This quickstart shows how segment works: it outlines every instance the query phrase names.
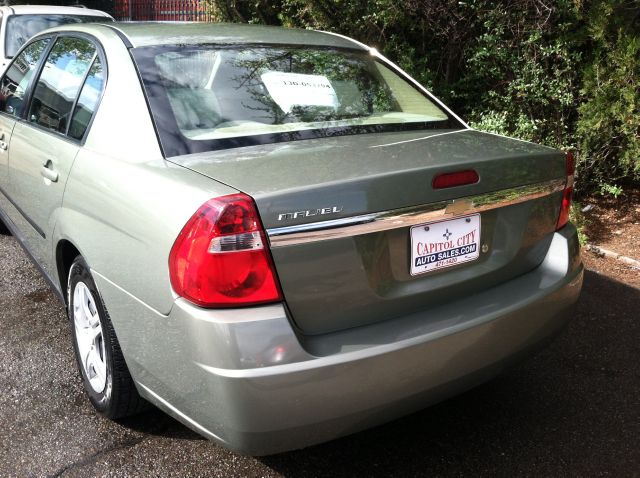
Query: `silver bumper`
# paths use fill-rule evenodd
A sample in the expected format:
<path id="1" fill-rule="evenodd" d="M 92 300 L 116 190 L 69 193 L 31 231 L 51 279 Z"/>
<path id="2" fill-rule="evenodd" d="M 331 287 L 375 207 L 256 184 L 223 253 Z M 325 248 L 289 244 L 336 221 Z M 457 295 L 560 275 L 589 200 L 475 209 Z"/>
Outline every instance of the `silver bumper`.
<path id="1" fill-rule="evenodd" d="M 486 291 L 425 312 L 357 329 L 314 337 L 300 337 L 292 327 L 282 305 L 226 311 L 201 310 L 179 299 L 168 317 L 157 314 L 117 291 L 111 284 L 99 278 L 98 285 L 108 307 L 113 303 L 125 308 L 129 318 L 110 310 L 127 362 L 142 395 L 196 431 L 231 448 L 252 455 L 270 454 L 311 445 L 370 427 L 427 406 L 491 378 L 513 360 L 539 346 L 556 334 L 570 318 L 581 288 L 583 272 L 575 230 L 570 226 L 555 234 L 547 256 L 538 268 L 520 277 Z"/>

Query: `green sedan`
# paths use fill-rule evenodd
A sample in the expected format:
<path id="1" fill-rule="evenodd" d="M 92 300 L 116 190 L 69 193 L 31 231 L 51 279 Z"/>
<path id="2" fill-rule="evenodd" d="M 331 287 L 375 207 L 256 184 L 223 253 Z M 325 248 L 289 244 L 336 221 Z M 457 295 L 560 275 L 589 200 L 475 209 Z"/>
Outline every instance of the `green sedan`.
<path id="1" fill-rule="evenodd" d="M 489 379 L 516 359 L 544 344 L 568 322 L 581 289 L 583 272 L 575 227 L 568 220 L 573 184 L 573 157 L 557 150 L 472 129 L 418 83 L 376 51 L 342 35 L 240 24 L 72 24 L 43 32 L 25 44 L 0 80 L 0 219 L 30 254 L 68 311 L 78 365 L 89 400 L 100 413 L 112 419 L 134 414 L 153 404 L 206 437 L 235 450 L 255 455 L 276 453 L 330 440 L 420 409 Z"/>

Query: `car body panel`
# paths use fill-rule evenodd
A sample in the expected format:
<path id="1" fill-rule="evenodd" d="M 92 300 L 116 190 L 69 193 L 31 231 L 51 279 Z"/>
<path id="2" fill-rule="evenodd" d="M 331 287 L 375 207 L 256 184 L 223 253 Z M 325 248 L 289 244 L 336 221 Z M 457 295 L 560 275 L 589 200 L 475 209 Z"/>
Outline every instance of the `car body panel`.
<path id="1" fill-rule="evenodd" d="M 78 144 L 60 136 L 29 125 L 20 121 L 14 128 L 9 151 L 9 194 L 16 203 L 21 205 L 22 214 L 30 219 L 31 227 L 25 231 L 27 239 L 36 258 L 50 273 L 55 273 L 54 260 L 51 254 L 50 239 L 62 201 L 67 179 L 79 148 Z M 58 176 L 56 182 L 42 176 L 45 169 Z"/>
<path id="2" fill-rule="evenodd" d="M 64 211 L 59 217 L 55 240 L 66 239 L 73 243 L 95 269 L 146 304 L 162 313 L 169 313 L 176 296 L 170 287 L 168 264 L 170 250 L 178 234 L 191 215 L 208 199 L 237 191 L 186 170 L 169 164 L 160 159 L 139 164 L 87 153 L 78 156 L 72 177 L 66 187 Z"/>
<path id="3" fill-rule="evenodd" d="M 157 310 L 168 312 L 172 307 L 174 296 L 168 283 L 168 254 L 175 237 L 193 212 L 204 202 L 212 197 L 236 191 L 182 168 L 173 166 L 163 159 L 135 69 L 125 46 L 113 30 L 107 27 L 99 27 L 102 35 L 98 38 L 105 50 L 109 73 L 104 93 L 83 148 L 74 165 L 74 173 L 67 186 L 64 202 L 64 210 L 59 219 L 54 243 L 64 239 L 73 243 L 92 266 Z M 109 267 L 116 262 L 117 268 Z"/>
<path id="4" fill-rule="evenodd" d="M 166 162 L 162 156 L 134 65 L 122 40 L 111 27 L 75 25 L 59 28 L 55 31 L 78 32 L 90 35 L 104 48 L 107 67 L 107 81 L 100 103 L 87 136 L 74 164 L 74 173 L 66 184 L 63 203 L 55 218 L 48 217 L 52 228 L 46 239 L 49 254 L 37 253 L 35 248 L 29 247 L 43 268 L 49 272 L 57 289 L 64 295 L 65 279 L 57 274 L 57 249 L 61 241 L 69 241 L 93 267 L 103 271 L 115 262 L 119 265 L 115 273 L 106 275 L 153 307 L 166 313 L 171 309 L 175 297 L 168 282 L 168 254 L 177 234 L 194 211 L 204 202 L 212 197 L 232 193 L 236 190 L 181 167 Z M 7 198 L 5 209 L 21 230 L 37 234 L 22 212 L 15 209 Z M 41 189 L 47 189 L 40 175 L 41 164 L 33 163 L 27 173 L 41 183 Z M 157 215 L 142 219 L 137 211 L 143 207 Z M 0 112 L 0 120 L 8 124 L 16 120 Z M 34 134 L 53 135 L 33 129 Z M 147 260 L 155 264 L 153 268 L 147 267 Z M 118 248 L 104 247 L 109 243 Z M 181 194 L 172 194 L 178 188 Z"/>
<path id="5" fill-rule="evenodd" d="M 481 242 L 487 249 L 477 261 L 436 272 L 412 277 L 407 268 L 410 255 L 409 228 L 403 224 L 387 231 L 348 235 L 343 238 L 272 248 L 272 255 L 291 317 L 304 334 L 319 334 L 385 320 L 469 295 L 527 272 L 541 262 L 549 245 L 558 217 L 565 172 L 565 156 L 554 149 L 466 129 L 458 131 L 356 135 L 241 148 L 176 157 L 169 160 L 241 190 L 254 197 L 265 227 L 289 229 L 324 220 L 338 220 L 364 214 L 386 212 L 411 206 L 427 205 L 483 194 L 500 192 L 517 197 L 517 191 L 506 192 L 515 186 L 536 184 L 557 180 L 562 185 L 548 195 L 483 213 L 481 219 Z M 480 176 L 479 183 L 435 191 L 430 185 L 437 174 L 473 168 Z M 330 214 L 320 215 L 317 210 L 327 208 Z M 289 212 L 310 211 L 293 217 Z"/>
<path id="6" fill-rule="evenodd" d="M 188 30 L 175 29 L 175 24 L 163 22 L 151 23 L 136 22 L 132 23 L 119 23 L 115 25 L 127 38 L 133 47 L 170 45 L 211 44 L 281 44 L 315 46 L 325 46 L 363 50 L 368 50 L 355 41 L 322 32 L 302 29 L 285 29 L 277 27 L 258 25 L 227 24 L 223 23 L 210 24 L 204 23 L 188 25 Z"/>
<path id="7" fill-rule="evenodd" d="M 180 156 L 168 160 L 208 176 L 245 192 L 256 199 L 265 228 L 299 225 L 319 221 L 317 216 L 278 219 L 279 214 L 338 205 L 343 207 L 341 211 L 323 219 L 336 219 L 376 211 L 381 211 L 453 199 L 462 195 L 471 195 L 564 177 L 564 155 L 551 148 L 467 129 L 451 131 L 429 131 L 355 135 L 271 144 Z M 462 187 L 437 190 L 431 188 L 432 178 L 439 173 L 471 168 L 478 170 L 480 182 Z"/>
<path id="8" fill-rule="evenodd" d="M 8 188 L 9 183 L 8 178 L 9 155 L 8 148 L 16 121 L 11 117 L 7 115 L 0 115 L 0 188 Z"/>
<path id="9" fill-rule="evenodd" d="M 456 302 L 381 323 L 320 336 L 301 336 L 288 322 L 285 310 L 276 305 L 249 309 L 203 311 L 179 299 L 168 317 L 159 315 L 97 275 L 97 284 L 107 303 L 118 304 L 113 324 L 124 331 L 131 351 L 128 362 L 144 396 L 190 428 L 226 446 L 245 453 L 263 455 L 304 447 L 366 428 L 422 408 L 490 379 L 511 363 L 546 343 L 568 322 L 580 291 L 583 273 L 575 227 L 570 226 L 555 234 L 543 264 L 518 278 Z M 438 321 L 425 321 L 425 314 L 434 314 Z M 122 320 L 127 314 L 137 320 Z"/>
<path id="10" fill-rule="evenodd" d="M 71 25 L 42 33 L 75 32 L 90 36 L 103 47 L 107 68 L 106 85 L 86 138 L 67 147 L 72 162 L 60 204 L 60 193 L 50 196 L 36 160 L 52 136 L 0 112 L 0 129 L 10 141 L 8 154 L 0 149 L 0 214 L 63 299 L 67 281 L 59 261 L 61 247 L 71 247 L 85 258 L 112 322 L 129 369 L 141 395 L 201 434 L 244 453 L 265 454 L 300 448 L 362 429 L 426 406 L 494 376 L 509 363 L 553 337 L 571 317 L 572 307 L 579 295 L 583 272 L 575 227 L 570 224 L 555 232 L 561 193 L 555 186 L 548 193 L 480 212 L 489 254 L 471 264 L 413 278 L 408 274 L 408 227 L 386 229 L 370 234 L 271 248 L 286 300 L 267 305 L 218 310 L 200 308 L 177 296 L 169 283 L 169 255 L 177 235 L 199 207 L 209 199 L 243 191 L 253 196 L 267 229 L 313 224 L 318 218 L 277 220 L 280 212 L 343 204 L 334 217 L 346 219 L 365 213 L 397 211 L 407 207 L 451 205 L 462 198 L 494 193 L 500 197 L 513 188 L 549 183 L 566 185 L 564 156 L 556 150 L 468 130 L 357 135 L 268 145 L 164 159 L 138 75 L 128 50 L 131 41 L 146 44 L 154 41 L 171 42 L 190 36 L 185 30 L 194 29 L 193 41 L 307 41 L 315 45 L 345 46 L 356 42 L 327 34 L 243 27 L 235 34 L 231 26 L 129 26 Z M 480 183 L 436 192 L 429 187 L 434 174 L 476 167 Z M 24 213 L 46 203 L 45 235 L 50 254 L 38 254 L 25 232 L 32 228 Z M 15 168 L 31 185 L 10 182 L 11 150 L 16 144 L 20 155 L 41 151 Z M 340 314 L 341 302 L 351 304 L 350 314 Z M 316 316 L 304 324 L 305 306 Z M 332 318 L 322 323 L 322 309 Z M 311 296 L 295 301 L 295 293 Z"/>

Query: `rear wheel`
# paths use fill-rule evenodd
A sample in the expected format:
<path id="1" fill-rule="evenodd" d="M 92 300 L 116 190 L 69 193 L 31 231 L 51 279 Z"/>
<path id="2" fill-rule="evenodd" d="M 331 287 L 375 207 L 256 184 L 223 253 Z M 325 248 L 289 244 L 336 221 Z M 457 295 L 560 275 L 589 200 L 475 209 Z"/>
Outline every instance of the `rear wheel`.
<path id="1" fill-rule="evenodd" d="M 6 225 L 3 222 L 1 218 L 0 221 L 0 235 L 10 235 L 10 232 Z"/>
<path id="2" fill-rule="evenodd" d="M 70 268 L 67 293 L 68 313 L 71 322 L 75 354 L 86 392 L 95 409 L 108 418 L 115 419 L 133 415 L 147 408 L 148 403 L 139 396 L 125 362 L 110 319 L 91 276 L 89 267 L 81 256 L 77 256 Z"/>

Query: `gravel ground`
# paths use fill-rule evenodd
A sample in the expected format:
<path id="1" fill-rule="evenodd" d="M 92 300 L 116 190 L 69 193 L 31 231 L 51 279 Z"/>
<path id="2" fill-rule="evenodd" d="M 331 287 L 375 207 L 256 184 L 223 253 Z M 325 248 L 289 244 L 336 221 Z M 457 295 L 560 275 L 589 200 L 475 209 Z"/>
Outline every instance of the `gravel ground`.
<path id="1" fill-rule="evenodd" d="M 588 272 L 574 321 L 549 348 L 494 380 L 463 395 L 384 426 L 301 451 L 256 459 L 235 454 L 203 439 L 157 410 L 117 424 L 96 416 L 84 396 L 72 354 L 69 329 L 64 310 L 12 237 L 0 235 L 0 476 L 346 476 L 640 476 L 640 289 L 612 280 L 600 261 L 600 273 Z M 598 259 L 588 258 L 587 265 Z"/>
<path id="2" fill-rule="evenodd" d="M 585 198 L 581 204 L 589 210 L 583 214 L 584 231 L 590 244 L 601 247 L 636 260 L 640 260 L 640 187 L 625 187 L 625 193 L 617 198 L 609 196 L 604 197 L 597 195 Z M 593 270 L 604 268 L 609 276 L 640 288 L 640 271 L 622 262 L 603 258 L 601 260 L 592 262 Z M 585 256 L 593 257 L 595 252 L 585 252 Z"/>

